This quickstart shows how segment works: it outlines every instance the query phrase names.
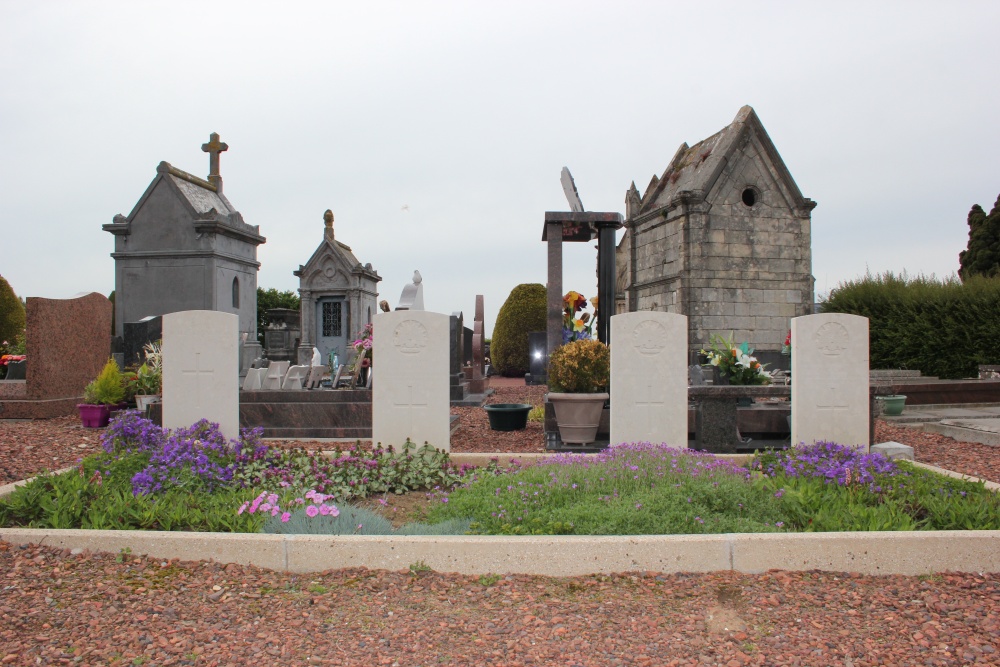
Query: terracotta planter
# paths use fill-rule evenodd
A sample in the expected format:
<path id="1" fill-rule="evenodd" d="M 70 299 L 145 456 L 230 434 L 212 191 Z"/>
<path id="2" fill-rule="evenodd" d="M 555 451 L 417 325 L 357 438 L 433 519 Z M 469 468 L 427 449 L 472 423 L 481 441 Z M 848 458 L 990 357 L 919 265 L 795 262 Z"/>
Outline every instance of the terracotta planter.
<path id="1" fill-rule="evenodd" d="M 83 426 L 87 428 L 99 428 L 108 426 L 110 416 L 110 406 L 102 404 L 77 404 Z"/>
<path id="2" fill-rule="evenodd" d="M 607 393 L 584 394 L 574 393 L 555 393 L 549 392 L 548 399 L 553 405 L 562 443 L 581 444 L 588 444 L 595 441 L 605 401 L 611 396 Z"/>

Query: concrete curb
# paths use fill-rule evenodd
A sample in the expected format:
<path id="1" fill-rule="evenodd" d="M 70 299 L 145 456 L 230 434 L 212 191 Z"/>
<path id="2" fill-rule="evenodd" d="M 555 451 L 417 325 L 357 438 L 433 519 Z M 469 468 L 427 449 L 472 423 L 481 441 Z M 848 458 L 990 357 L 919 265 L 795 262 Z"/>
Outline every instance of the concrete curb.
<path id="1" fill-rule="evenodd" d="M 420 561 L 436 571 L 466 574 L 510 573 L 565 576 L 631 571 L 674 572 L 706 572 L 728 570 L 754 574 L 772 569 L 914 575 L 948 571 L 973 572 L 1000 572 L 1000 531 L 944 531 L 607 536 L 329 536 L 140 531 L 118 531 L 0 528 L 0 540 L 13 544 L 40 544 L 56 548 L 146 555 L 158 558 L 254 565 L 279 571 L 303 573 L 354 567 L 400 570 Z M 502 465 L 515 458 L 527 462 L 549 455 L 478 454 L 454 454 L 455 462 L 482 465 L 497 457 Z M 916 462 L 917 466 L 969 481 L 978 479 Z M 25 481 L 0 487 L 1 498 Z M 987 489 L 1000 490 L 1000 485 L 986 481 Z"/>
<path id="2" fill-rule="evenodd" d="M 879 532 L 688 535 L 611 537 L 559 536 L 516 537 L 498 536 L 339 536 L 232 534 L 175 532 L 63 530 L 0 528 L 0 540 L 13 544 L 38 544 L 65 549 L 128 553 L 166 559 L 199 560 L 254 565 L 279 571 L 303 573 L 354 567 L 400 570 L 420 561 L 436 571 L 472 575 L 492 573 L 518 573 L 551 576 L 569 576 L 630 571 L 675 572 L 706 572 L 728 570 L 754 574 L 773 569 L 794 571 L 817 570 L 877 575 L 892 574 L 915 575 L 947 571 L 1000 572 L 1000 531 Z"/>
<path id="3" fill-rule="evenodd" d="M 958 441 L 963 442 L 972 442 L 995 447 L 1000 446 L 1000 434 L 983 431 L 940 422 L 935 423 L 923 423 L 923 431 L 942 435 L 953 438 Z"/>

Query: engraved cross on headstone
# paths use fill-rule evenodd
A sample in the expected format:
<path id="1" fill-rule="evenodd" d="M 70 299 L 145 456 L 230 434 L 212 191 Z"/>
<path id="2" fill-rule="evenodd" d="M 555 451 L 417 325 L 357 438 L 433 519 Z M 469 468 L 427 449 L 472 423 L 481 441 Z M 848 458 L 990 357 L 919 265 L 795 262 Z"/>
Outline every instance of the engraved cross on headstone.
<path id="1" fill-rule="evenodd" d="M 221 183 L 220 166 L 220 153 L 228 150 L 228 144 L 220 141 L 220 135 L 214 132 L 210 134 L 210 141 L 202 145 L 202 151 L 210 154 L 210 172 L 208 178 L 209 182 L 217 186 Z"/>
<path id="2" fill-rule="evenodd" d="M 408 402 L 394 402 L 392 407 L 406 409 L 407 419 L 407 438 L 413 437 L 413 409 L 428 408 L 426 400 L 420 404 L 414 400 L 413 391 L 414 387 L 411 383 L 407 385 Z"/>
<path id="3" fill-rule="evenodd" d="M 206 375 L 211 379 L 214 375 L 214 369 L 202 370 L 200 367 L 200 352 L 195 352 L 195 360 L 194 369 L 184 370 L 181 371 L 182 375 L 188 376 L 193 375 L 194 377 L 195 391 L 198 402 L 207 397 L 203 397 L 201 389 L 201 376 Z"/>
<path id="4" fill-rule="evenodd" d="M 646 401 L 635 401 L 634 405 L 638 408 L 645 408 L 646 422 L 646 429 L 652 438 L 651 430 L 652 431 L 655 406 L 660 406 L 661 409 L 666 403 L 662 400 L 656 401 L 653 400 L 654 394 L 653 383 L 647 383 L 646 392 Z"/>
<path id="5" fill-rule="evenodd" d="M 822 394 L 817 401 L 816 409 L 823 411 L 840 411 L 849 410 L 850 407 L 847 400 L 843 396 L 841 388 L 832 383 L 822 392 Z"/>

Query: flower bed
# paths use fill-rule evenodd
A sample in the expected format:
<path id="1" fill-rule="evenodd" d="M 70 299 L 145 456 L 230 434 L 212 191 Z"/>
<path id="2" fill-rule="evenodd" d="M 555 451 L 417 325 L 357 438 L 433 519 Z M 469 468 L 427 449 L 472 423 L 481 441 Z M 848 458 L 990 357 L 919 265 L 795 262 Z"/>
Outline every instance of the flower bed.
<path id="1" fill-rule="evenodd" d="M 168 433 L 131 411 L 113 421 L 102 438 L 103 451 L 85 458 L 73 471 L 59 475 L 43 475 L 0 500 L 0 526 L 339 534 L 547 534 L 620 535 L 803 531 L 1000 529 L 1000 500 L 980 483 L 956 480 L 831 443 L 757 455 L 746 468 L 706 454 L 646 443 L 619 445 L 596 455 L 558 455 L 531 466 L 473 468 L 453 465 L 448 456 L 429 447 L 339 451 L 330 457 L 262 445 L 257 431 L 245 432 L 237 441 L 227 441 L 215 425 L 204 422 Z M 396 529 L 376 512 L 352 503 L 416 491 L 435 500 L 426 521 Z"/>

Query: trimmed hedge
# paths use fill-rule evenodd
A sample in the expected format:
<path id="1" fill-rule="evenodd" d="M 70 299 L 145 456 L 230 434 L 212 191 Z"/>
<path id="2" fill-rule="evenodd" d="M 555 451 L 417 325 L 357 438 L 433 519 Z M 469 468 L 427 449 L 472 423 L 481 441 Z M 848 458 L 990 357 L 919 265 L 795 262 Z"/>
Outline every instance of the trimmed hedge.
<path id="1" fill-rule="evenodd" d="M 523 376 L 529 371 L 528 333 L 546 330 L 547 302 L 546 289 L 542 284 L 519 284 L 512 291 L 498 312 L 490 347 L 491 364 L 497 372 L 506 377 L 516 377 Z"/>
<path id="2" fill-rule="evenodd" d="M 888 272 L 879 276 L 867 275 L 859 280 L 841 283 L 822 304 L 822 312 L 855 314 L 869 318 L 870 336 L 870 367 L 874 369 L 902 369 L 919 370 L 925 375 L 954 379 L 976 377 L 978 364 L 1000 364 L 1000 278 L 970 277 L 963 283 L 953 276 L 943 280 L 921 276 L 912 279 L 905 274 L 898 276 Z"/>

